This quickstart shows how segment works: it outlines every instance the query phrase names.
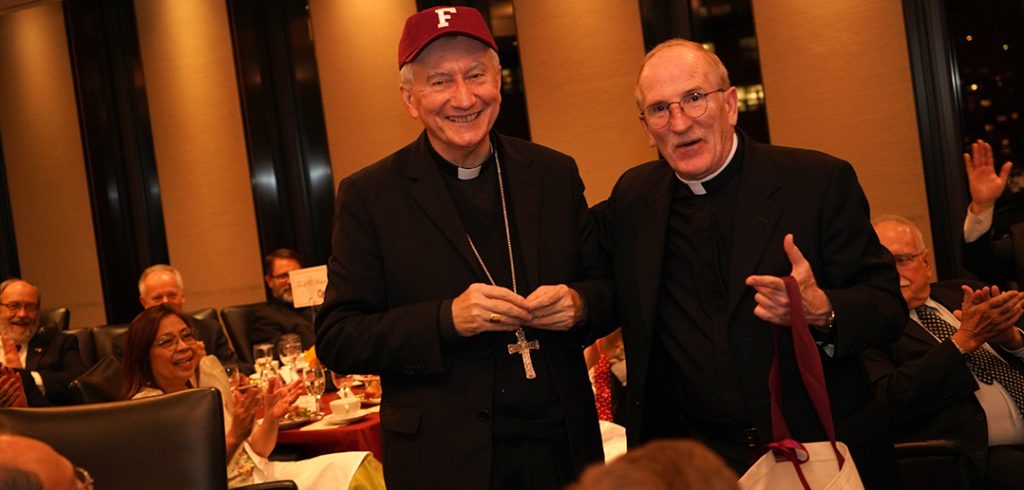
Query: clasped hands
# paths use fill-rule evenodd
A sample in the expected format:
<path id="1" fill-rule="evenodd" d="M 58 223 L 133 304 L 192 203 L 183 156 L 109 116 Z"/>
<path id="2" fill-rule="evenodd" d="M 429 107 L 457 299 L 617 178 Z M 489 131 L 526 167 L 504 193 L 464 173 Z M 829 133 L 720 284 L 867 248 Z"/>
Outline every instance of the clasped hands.
<path id="1" fill-rule="evenodd" d="M 965 285 L 960 287 L 964 293 L 961 309 L 953 312 L 962 325 L 952 337 L 953 343 L 966 353 L 972 352 L 985 343 L 990 342 L 1010 350 L 1015 350 L 1024 347 L 1024 335 L 1014 325 L 1023 313 L 1024 294 L 1017 291 L 1000 292 L 997 286 L 988 286 L 975 290 Z"/>
<path id="2" fill-rule="evenodd" d="M 783 248 L 792 266 L 791 274 L 798 283 L 804 313 L 808 324 L 823 329 L 830 325 L 833 310 L 832 305 L 826 294 L 818 287 L 810 265 L 795 244 L 792 233 L 784 237 Z M 745 284 L 755 289 L 755 316 L 770 323 L 786 326 L 790 326 L 792 321 L 790 315 L 790 302 L 782 277 L 767 275 L 751 275 L 746 279 Z"/>
<path id="3" fill-rule="evenodd" d="M 452 314 L 456 332 L 464 338 L 488 331 L 513 331 L 523 326 L 555 331 L 564 331 L 569 329 L 583 318 L 585 304 L 577 291 L 563 284 L 540 286 L 525 298 L 506 288 L 479 283 L 475 283 L 470 286 L 452 302 Z"/>

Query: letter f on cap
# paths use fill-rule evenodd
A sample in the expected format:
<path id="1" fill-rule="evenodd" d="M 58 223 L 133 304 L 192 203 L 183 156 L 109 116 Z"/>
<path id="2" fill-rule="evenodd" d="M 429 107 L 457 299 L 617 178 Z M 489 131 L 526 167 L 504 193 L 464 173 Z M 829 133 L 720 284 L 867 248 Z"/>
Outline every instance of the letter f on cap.
<path id="1" fill-rule="evenodd" d="M 437 28 L 441 28 L 446 27 L 449 25 L 448 21 L 457 10 L 456 8 L 452 7 L 447 7 L 445 8 L 439 8 L 434 11 L 438 17 L 438 21 Z"/>

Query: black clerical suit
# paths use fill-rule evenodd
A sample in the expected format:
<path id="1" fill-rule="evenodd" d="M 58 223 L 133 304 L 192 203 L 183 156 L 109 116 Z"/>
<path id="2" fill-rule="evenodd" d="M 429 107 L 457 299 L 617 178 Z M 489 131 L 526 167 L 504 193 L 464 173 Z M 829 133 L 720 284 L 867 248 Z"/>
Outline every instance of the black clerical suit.
<path id="1" fill-rule="evenodd" d="M 970 460 L 980 481 L 986 477 L 987 459 L 989 455 L 987 418 L 975 394 L 978 384 L 964 358 L 950 339 L 940 342 L 919 323 L 908 317 L 901 338 L 892 344 L 864 351 L 865 365 L 878 390 L 878 397 L 890 412 L 894 438 L 900 442 L 948 439 L 959 441 L 964 453 Z M 975 281 L 951 280 L 931 285 L 930 297 L 951 312 L 960 309 L 963 297 L 960 287 L 964 283 L 978 290 L 985 285 Z M 1024 372 L 1024 365 L 1018 357 L 1006 353 L 996 346 L 995 351 L 1012 366 Z M 1017 465 L 993 470 L 1015 471 L 1018 476 L 1024 471 L 1024 453 L 1018 445 Z"/>
<path id="2" fill-rule="evenodd" d="M 491 486 L 493 455 L 504 431 L 529 432 L 534 428 L 558 428 L 548 436 L 565 441 L 571 471 L 578 472 L 586 465 L 603 458 L 596 411 L 582 352 L 592 331 L 609 327 L 610 285 L 605 281 L 587 280 L 599 269 L 593 232 L 576 164 L 570 157 L 522 140 L 494 134 L 505 187 L 520 294 L 525 297 L 539 285 L 568 284 L 580 293 L 587 307 L 587 319 L 568 332 L 550 332 L 526 328 L 527 339 L 540 341 L 540 349 L 531 353 L 537 367 L 537 380 L 525 380 L 521 358 L 506 349 L 515 339 L 512 333 L 487 333 L 465 338 L 458 336 L 452 322 L 451 302 L 472 283 L 489 283 L 469 244 L 466 232 L 479 233 L 480 219 L 494 219 L 494 214 L 476 218 L 456 203 L 472 203 L 473 193 L 457 196 L 452 183 L 439 165 L 424 133 L 416 142 L 340 182 L 326 300 L 317 319 L 317 354 L 332 371 L 381 373 L 383 386 L 382 416 L 385 476 L 389 487 L 479 489 Z M 488 237 L 472 237 L 498 284 L 510 288 L 504 230 L 499 213 Z M 558 400 L 553 408 L 536 402 L 547 399 Z M 496 181 L 489 196 L 498 199 Z M 554 392 L 535 393 L 534 386 Z M 516 462 L 501 461 L 503 467 Z"/>
<path id="3" fill-rule="evenodd" d="M 248 332 L 252 345 L 263 343 L 276 344 L 281 336 L 287 334 L 297 334 L 300 338 L 304 350 L 313 346 L 315 342 L 315 337 L 313 329 L 313 316 L 310 308 L 294 308 L 291 304 L 273 298 L 253 311 Z"/>
<path id="4" fill-rule="evenodd" d="M 33 407 L 71 404 L 72 400 L 68 385 L 86 370 L 79 352 L 77 337 L 48 329 L 39 329 L 33 337 L 29 340 L 24 369 L 19 370 L 29 406 Z M 39 388 L 31 375 L 31 371 L 38 372 L 42 378 L 45 395 Z"/>
<path id="5" fill-rule="evenodd" d="M 849 446 L 868 487 L 884 488 L 897 479 L 884 418 L 870 403 L 874 394 L 858 354 L 863 347 L 895 340 L 907 315 L 891 256 L 879 242 L 869 222 L 868 204 L 850 164 L 818 152 L 764 145 L 737 131 L 739 142 L 735 157 L 720 174 L 704 185 L 707 195 L 694 195 L 663 159 L 631 168 L 620 178 L 601 213 L 606 249 L 612 254 L 619 320 L 622 324 L 628 371 L 625 420 L 629 443 L 632 448 L 652 439 L 694 436 L 731 457 L 734 468 L 743 472 L 753 445 L 771 442 L 768 373 L 772 357 L 771 325 L 754 316 L 754 290 L 743 283 L 749 275 L 788 276 L 792 267 L 783 249 L 783 236 L 791 232 L 837 314 L 830 335 L 818 338 L 834 346 L 834 355 L 821 355 L 838 438 Z M 824 440 L 824 435 L 800 382 L 789 339 L 782 339 L 783 411 L 795 439 L 804 441 Z"/>

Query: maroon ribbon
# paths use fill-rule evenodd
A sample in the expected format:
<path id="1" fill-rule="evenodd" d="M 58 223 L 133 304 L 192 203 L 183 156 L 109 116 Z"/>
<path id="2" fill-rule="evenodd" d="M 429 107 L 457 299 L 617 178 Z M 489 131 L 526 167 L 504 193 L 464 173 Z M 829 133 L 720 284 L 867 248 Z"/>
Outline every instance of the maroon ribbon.
<path id="1" fill-rule="evenodd" d="M 823 428 L 832 446 L 841 470 L 845 460 L 837 446 L 832 415 L 825 383 L 823 369 L 817 346 L 810 332 L 803 310 L 799 286 L 794 276 L 787 276 L 783 278 L 790 304 L 791 331 L 795 355 L 802 382 Z M 800 468 L 800 463 L 806 461 L 807 455 L 800 443 L 793 440 L 783 414 L 781 405 L 782 395 L 779 362 L 779 347 L 783 326 L 773 325 L 773 342 L 774 356 L 768 379 L 771 398 L 771 414 L 773 438 L 776 441 L 766 446 L 778 457 L 784 457 L 792 462 L 805 488 L 809 488 Z M 803 459 L 797 456 L 803 451 Z"/>

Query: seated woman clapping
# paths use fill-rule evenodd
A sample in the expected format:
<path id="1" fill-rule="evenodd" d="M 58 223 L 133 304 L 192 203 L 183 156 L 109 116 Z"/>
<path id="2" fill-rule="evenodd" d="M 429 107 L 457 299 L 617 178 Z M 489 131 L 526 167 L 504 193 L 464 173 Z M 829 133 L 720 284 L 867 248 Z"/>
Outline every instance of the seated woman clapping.
<path id="1" fill-rule="evenodd" d="M 163 305 L 150 308 L 137 316 L 129 326 L 124 354 L 124 367 L 127 398 L 139 398 L 175 392 L 199 386 L 211 386 L 220 390 L 224 401 L 225 437 L 228 460 L 229 487 L 280 479 L 294 480 L 301 489 L 348 487 L 354 473 L 359 472 L 359 481 L 383 482 L 379 463 L 367 452 L 335 453 L 297 462 L 277 462 L 267 460 L 277 441 L 278 420 L 292 410 L 302 388 L 298 382 L 288 385 L 272 380 L 268 383 L 265 394 L 260 388 L 244 386 L 239 389 L 231 387 L 224 369 L 215 356 L 206 356 L 203 344 L 195 339 L 189 318 Z M 256 416 L 261 405 L 265 416 L 258 422 Z"/>

